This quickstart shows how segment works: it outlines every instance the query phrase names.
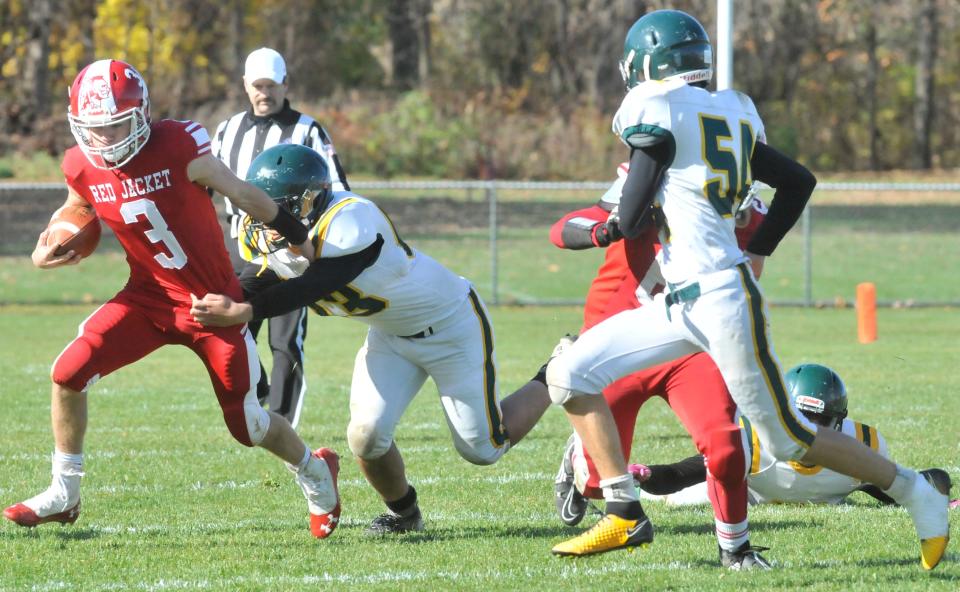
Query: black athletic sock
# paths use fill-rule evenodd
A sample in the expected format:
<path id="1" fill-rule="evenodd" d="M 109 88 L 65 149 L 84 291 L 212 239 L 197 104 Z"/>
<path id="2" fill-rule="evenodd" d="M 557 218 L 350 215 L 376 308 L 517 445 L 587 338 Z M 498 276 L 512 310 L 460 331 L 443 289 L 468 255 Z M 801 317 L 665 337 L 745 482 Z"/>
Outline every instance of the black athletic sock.
<path id="1" fill-rule="evenodd" d="M 666 495 L 677 492 L 692 485 L 705 481 L 706 477 L 706 468 L 703 456 L 698 455 L 667 465 L 647 465 L 651 472 L 651 477 L 646 481 L 640 484 L 641 489 L 648 493 L 656 495 Z"/>
<path id="2" fill-rule="evenodd" d="M 396 501 L 387 501 L 386 505 L 390 511 L 402 517 L 407 517 L 413 515 L 417 509 L 417 494 L 414 487 L 410 485 L 407 493 Z"/>
<path id="3" fill-rule="evenodd" d="M 259 404 L 263 407 L 265 407 L 270 393 L 269 374 L 265 370 L 261 362 L 260 367 L 260 378 L 257 385 L 257 396 Z"/>
<path id="4" fill-rule="evenodd" d="M 549 361 L 547 363 L 543 364 L 535 375 L 531 379 L 531 381 L 536 381 L 541 383 L 547 386 L 546 380 L 546 376 L 547 368 Z"/>
<path id="5" fill-rule="evenodd" d="M 630 520 L 642 520 L 646 515 L 639 501 L 619 502 L 610 501 L 606 503 L 606 513 L 615 515 L 622 518 Z"/>

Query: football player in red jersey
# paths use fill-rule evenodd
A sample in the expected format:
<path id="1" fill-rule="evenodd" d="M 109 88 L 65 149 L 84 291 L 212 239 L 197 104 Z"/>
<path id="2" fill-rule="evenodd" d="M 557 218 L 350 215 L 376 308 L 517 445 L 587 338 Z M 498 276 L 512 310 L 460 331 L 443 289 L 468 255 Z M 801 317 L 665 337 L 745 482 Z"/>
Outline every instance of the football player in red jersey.
<path id="1" fill-rule="evenodd" d="M 701 352 L 629 375 L 611 384 L 603 393 L 615 420 L 624 458 L 629 459 L 637 417 L 641 407 L 652 397 L 659 396 L 673 409 L 706 460 L 709 498 L 714 509 L 716 533 L 722 566 L 736 569 L 769 568 L 769 563 L 750 545 L 748 536 L 746 468 L 740 434 L 734 418 L 736 409 L 719 372 L 709 355 Z M 616 313 L 641 306 L 664 288 L 665 284 L 655 259 L 659 246 L 656 226 L 652 225 L 637 239 L 621 240 L 615 211 L 629 164 L 624 162 L 618 169 L 618 179 L 594 206 L 570 212 L 554 224 L 550 233 L 551 241 L 560 248 L 575 249 L 606 247 L 605 257 L 588 291 L 581 333 Z M 568 442 L 555 483 L 555 500 L 559 516 L 568 526 L 581 522 L 588 506 L 587 498 L 602 499 L 599 474 L 575 433 Z M 762 201 L 753 200 L 738 214 L 737 233 L 741 245 L 745 245 L 766 213 Z"/>
<path id="2" fill-rule="evenodd" d="M 131 274 L 124 288 L 81 323 L 78 336 L 62 351 L 53 364 L 51 414 L 55 447 L 52 485 L 37 496 L 4 509 L 4 517 L 28 527 L 48 522 L 73 523 L 79 514 L 84 437 L 87 425 L 87 392 L 100 378 L 145 356 L 164 345 L 177 344 L 190 348 L 205 364 L 230 433 L 240 444 L 265 448 L 285 461 L 307 498 L 312 534 L 322 539 L 335 529 L 341 508 L 337 488 L 338 456 L 324 447 L 312 453 L 283 417 L 261 409 L 255 391 L 259 370 L 255 349 L 245 325 L 227 328 L 203 328 L 188 314 L 193 298 L 214 292 L 243 298 L 221 238 L 221 231 L 207 187 L 229 196 L 253 216 L 268 223 L 310 257 L 314 251 L 302 224 L 257 188 L 240 180 L 210 153 L 210 140 L 205 129 L 194 121 L 150 120 L 148 88 L 137 70 L 122 61 L 100 60 L 81 70 L 70 89 L 69 123 L 78 145 L 66 151 L 61 165 L 69 191 L 65 205 L 92 207 L 100 219 L 111 228 L 125 251 Z M 31 259 L 42 270 L 80 262 L 73 250 L 57 256 L 42 232 Z"/>

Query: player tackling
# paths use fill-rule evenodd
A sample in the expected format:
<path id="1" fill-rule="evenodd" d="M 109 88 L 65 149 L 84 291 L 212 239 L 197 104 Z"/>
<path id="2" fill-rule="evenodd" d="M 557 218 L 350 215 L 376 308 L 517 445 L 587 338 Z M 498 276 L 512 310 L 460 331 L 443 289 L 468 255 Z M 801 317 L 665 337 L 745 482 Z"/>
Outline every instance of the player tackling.
<path id="1" fill-rule="evenodd" d="M 147 85 L 135 68 L 117 60 L 99 60 L 80 71 L 70 90 L 69 123 L 78 145 L 66 151 L 61 165 L 69 191 L 64 206 L 90 206 L 111 229 L 125 251 L 131 274 L 124 288 L 81 323 L 77 337 L 62 351 L 53 364 L 51 414 L 55 448 L 50 487 L 34 497 L 4 509 L 4 517 L 27 528 L 48 522 L 73 523 L 80 513 L 80 481 L 83 474 L 83 442 L 87 427 L 87 391 L 105 376 L 140 359 L 164 345 L 178 344 L 190 348 L 205 364 L 230 433 L 241 445 L 262 447 L 286 461 L 307 499 L 312 533 L 319 538 L 327 537 L 337 525 L 341 507 L 337 489 L 338 456 L 326 447 L 312 453 L 283 417 L 261 409 L 255 391 L 259 370 L 254 343 L 245 326 L 209 329 L 198 325 L 189 313 L 192 294 L 225 293 L 241 299 L 241 291 L 222 241 L 220 228 L 207 187 L 227 195 L 258 219 L 263 220 L 307 253 L 313 253 L 303 226 L 256 187 L 242 181 L 210 154 L 210 140 L 204 127 L 192 121 L 151 120 Z M 72 251 L 56 256 L 56 244 L 47 244 L 48 231 L 42 232 L 31 259 L 42 270 L 80 262 L 80 254 Z"/>
<path id="2" fill-rule="evenodd" d="M 558 555 L 585 555 L 651 543 L 654 529 L 643 511 L 616 436 L 616 425 L 601 393 L 611 382 L 635 371 L 704 350 L 714 359 L 736 405 L 752 424 L 764 448 L 779 460 L 821 465 L 879 487 L 909 511 L 921 543 L 921 565 L 931 570 L 942 560 L 948 541 L 948 498 L 912 470 L 896 464 L 840 431 L 819 428 L 791 405 L 771 339 L 763 295 L 757 283 L 766 256 L 770 255 L 799 217 L 817 182 L 809 170 L 765 144 L 763 123 L 749 97 L 733 90 L 711 92 L 705 88 L 712 77 L 712 52 L 706 32 L 697 20 L 680 11 L 663 10 L 649 13 L 634 23 L 626 36 L 621 72 L 629 90 L 613 120 L 613 130 L 630 149 L 630 168 L 621 193 L 619 225 L 626 239 L 638 236 L 652 220 L 658 225 L 662 248 L 657 257 L 667 289 L 644 307 L 619 313 L 590 329 L 549 364 L 547 379 L 552 401 L 563 406 L 598 470 L 608 513 L 590 530 L 553 548 Z M 743 252 L 736 243 L 734 218 L 754 178 L 776 188 L 767 216 Z"/>
<path id="3" fill-rule="evenodd" d="M 349 446 L 366 478 L 382 498 L 388 511 L 375 518 L 366 531 L 372 535 L 397 534 L 424 529 L 415 488 L 408 482 L 402 457 L 393 436 L 402 415 L 429 376 L 434 380 L 456 451 L 467 461 L 479 465 L 493 464 L 528 433 L 550 404 L 542 373 L 505 399 L 499 400 L 493 329 L 483 303 L 470 282 L 404 242 L 385 213 L 374 202 L 348 191 L 331 193 L 327 164 L 317 152 L 301 145 L 285 144 L 265 150 L 252 163 L 246 177 L 307 223 L 317 258 L 288 249 L 287 241 L 259 225 L 244 222 L 245 243 L 240 252 L 265 257 L 265 265 L 286 280 L 256 295 L 246 304 L 212 294 L 196 302 L 191 312 L 205 325 L 221 326 L 263 319 L 308 305 L 321 315 L 347 316 L 370 325 L 364 344 L 356 356 L 350 398 Z"/>

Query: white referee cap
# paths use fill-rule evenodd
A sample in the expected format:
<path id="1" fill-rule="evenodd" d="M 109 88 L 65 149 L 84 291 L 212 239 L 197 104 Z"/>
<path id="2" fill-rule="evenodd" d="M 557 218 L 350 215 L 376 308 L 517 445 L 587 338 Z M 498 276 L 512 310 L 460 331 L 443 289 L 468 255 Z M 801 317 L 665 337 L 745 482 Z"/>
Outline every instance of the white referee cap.
<path id="1" fill-rule="evenodd" d="M 248 83 L 252 83 L 257 80 L 262 79 L 270 79 L 279 84 L 285 80 L 287 74 L 285 62 L 281 54 L 270 48 L 262 47 L 250 53 L 247 58 L 245 64 L 244 78 Z"/>

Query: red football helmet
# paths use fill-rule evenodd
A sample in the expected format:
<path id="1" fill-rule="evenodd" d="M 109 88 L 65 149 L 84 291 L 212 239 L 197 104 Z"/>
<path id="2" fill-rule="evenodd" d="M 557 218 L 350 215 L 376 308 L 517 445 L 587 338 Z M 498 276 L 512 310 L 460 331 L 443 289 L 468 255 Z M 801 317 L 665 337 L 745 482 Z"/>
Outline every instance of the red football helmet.
<path id="1" fill-rule="evenodd" d="M 80 148 L 95 167 L 103 169 L 112 169 L 120 167 L 134 157 L 147 142 L 150 132 L 150 117 L 148 92 L 146 84 L 139 72 L 127 63 L 114 60 L 99 60 L 87 66 L 78 74 L 69 91 L 70 107 L 68 114 L 71 130 Z M 102 140 L 96 141 L 91 137 L 91 128 L 101 128 L 115 125 L 129 125 L 128 133 L 120 140 L 105 146 Z"/>

